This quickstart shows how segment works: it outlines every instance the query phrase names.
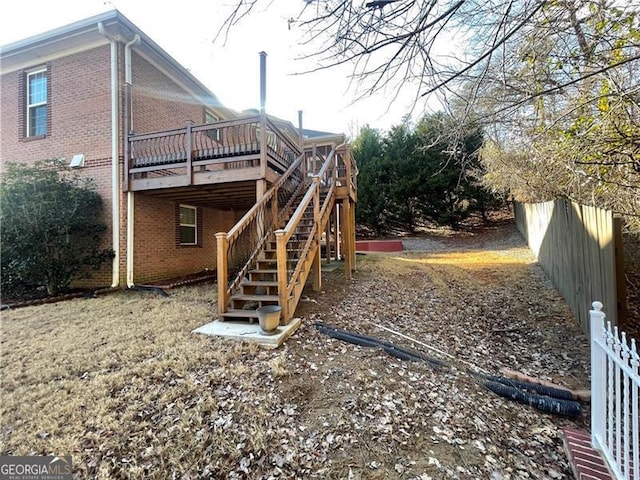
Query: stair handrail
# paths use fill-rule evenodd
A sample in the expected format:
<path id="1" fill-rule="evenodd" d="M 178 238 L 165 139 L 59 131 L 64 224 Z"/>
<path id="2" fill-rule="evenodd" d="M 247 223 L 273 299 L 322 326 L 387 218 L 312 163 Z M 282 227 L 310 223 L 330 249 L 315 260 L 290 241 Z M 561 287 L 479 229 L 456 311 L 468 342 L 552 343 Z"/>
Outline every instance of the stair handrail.
<path id="1" fill-rule="evenodd" d="M 312 182 L 300 203 L 283 229 L 286 233 L 284 237 L 289 240 L 298 224 L 299 223 L 304 212 L 310 203 L 317 188 L 319 188 L 315 182 Z M 334 154 L 335 150 L 332 150 L 326 160 L 323 166 L 317 175 L 312 175 L 311 178 L 318 177 L 321 181 L 324 176 L 325 177 L 331 166 L 335 164 L 335 158 Z"/>
<path id="2" fill-rule="evenodd" d="M 232 228 L 227 234 L 227 241 L 231 242 L 236 239 L 265 205 L 276 194 L 278 190 L 300 165 L 302 160 L 302 154 L 296 160 L 276 182 L 254 205 Z"/>
<path id="3" fill-rule="evenodd" d="M 319 216 L 321 225 L 322 227 L 325 223 L 324 218 L 327 212 L 331 210 L 331 202 L 334 201 L 334 194 L 336 186 L 337 172 L 337 166 L 336 155 L 332 155 L 326 166 L 328 168 L 323 167 L 319 173 L 320 180 L 320 184 L 326 186 L 328 182 L 330 185 L 326 193 L 326 196 L 320 210 Z M 323 178 L 327 178 L 326 179 L 323 184 Z M 333 154 L 334 151 L 330 152 Z"/>
<path id="4" fill-rule="evenodd" d="M 312 176 L 312 183 L 284 228 L 276 231 L 277 252 L 278 289 L 283 316 L 287 321 L 293 312 L 289 312 L 289 299 L 293 297 L 293 304 L 296 304 L 302 288 L 296 294 L 294 290 L 296 285 L 303 285 L 310 268 L 305 273 L 303 270 L 314 241 L 318 244 L 314 247 L 319 248 L 319 232 L 323 225 L 322 220 L 333 198 L 336 174 L 335 149 L 332 149 L 317 175 Z M 305 211 L 309 208 L 312 202 L 316 202 L 314 206 L 314 223 L 308 234 L 293 271 L 290 276 L 287 268 L 286 245 L 296 231 Z M 321 186 L 330 183 L 327 196 L 322 205 L 319 206 Z"/>
<path id="5" fill-rule="evenodd" d="M 276 134 L 276 137 L 280 138 L 290 149 L 298 155 L 304 153 L 296 143 L 292 141 L 289 137 L 282 132 L 271 119 L 267 117 L 266 124 L 269 130 Z"/>
<path id="6" fill-rule="evenodd" d="M 285 210 L 290 207 L 291 199 L 288 199 L 287 203 L 282 206 L 278 205 L 278 191 L 294 174 L 302 166 L 303 156 L 301 153 L 296 160 L 273 185 L 229 231 L 216 233 L 217 245 L 217 270 L 218 292 L 218 313 L 222 314 L 226 312 L 228 301 L 232 293 L 239 285 L 242 279 L 249 269 L 268 237 L 281 220 Z M 266 210 L 268 203 L 272 202 L 273 213 L 268 224 L 262 226 L 262 234 L 255 244 L 253 249 L 245 262 L 238 270 L 229 283 L 229 260 L 228 255 L 242 234 L 258 216 L 267 217 Z M 294 197 L 304 183 L 303 177 L 298 188 L 290 195 Z"/>

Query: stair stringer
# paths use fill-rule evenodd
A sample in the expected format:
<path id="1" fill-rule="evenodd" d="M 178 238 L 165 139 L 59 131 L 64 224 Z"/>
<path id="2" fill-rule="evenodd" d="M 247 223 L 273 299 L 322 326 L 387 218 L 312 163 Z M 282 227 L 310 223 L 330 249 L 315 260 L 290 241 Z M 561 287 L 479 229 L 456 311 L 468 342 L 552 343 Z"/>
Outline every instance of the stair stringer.
<path id="1" fill-rule="evenodd" d="M 332 186 L 327 193 L 327 196 L 319 216 L 319 220 L 314 222 L 314 226 L 312 233 L 315 238 L 311 239 L 311 244 L 305 256 L 304 263 L 297 280 L 292 283 L 287 292 L 287 307 L 284 311 L 282 320 L 285 324 L 289 322 L 294 314 L 307 281 L 308 277 L 312 270 L 314 256 L 319 255 L 320 243 L 320 233 L 324 231 L 330 218 L 330 215 L 335 205 L 336 193 L 334 186 Z M 320 268 L 320 262 L 317 267 Z"/>

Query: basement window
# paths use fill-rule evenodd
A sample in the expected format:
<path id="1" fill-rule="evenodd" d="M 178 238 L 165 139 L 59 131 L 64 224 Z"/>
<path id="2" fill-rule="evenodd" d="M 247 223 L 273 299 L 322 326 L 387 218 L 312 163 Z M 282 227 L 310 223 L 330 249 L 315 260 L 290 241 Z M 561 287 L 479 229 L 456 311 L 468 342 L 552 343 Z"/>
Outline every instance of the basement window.
<path id="1" fill-rule="evenodd" d="M 180 205 L 180 212 L 179 216 L 180 224 L 180 245 L 197 245 L 198 238 L 197 229 L 197 208 L 192 206 L 184 205 Z"/>

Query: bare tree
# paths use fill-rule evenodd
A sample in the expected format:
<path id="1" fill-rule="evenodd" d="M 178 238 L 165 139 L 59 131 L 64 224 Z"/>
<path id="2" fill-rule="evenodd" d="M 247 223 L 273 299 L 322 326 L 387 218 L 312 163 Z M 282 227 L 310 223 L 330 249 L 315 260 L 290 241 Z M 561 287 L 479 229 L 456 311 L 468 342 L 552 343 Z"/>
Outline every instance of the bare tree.
<path id="1" fill-rule="evenodd" d="M 596 1 L 564 0 L 545 7 L 527 28 L 523 28 L 502 53 L 504 58 L 486 66 L 484 77 L 473 79 L 467 95 L 465 105 L 472 105 L 475 113 L 486 119 L 493 135 L 493 144 L 483 155 L 489 171 L 488 182 L 523 198 L 541 200 L 562 196 L 609 209 L 625 215 L 634 230 L 640 231 L 640 36 L 637 4 L 620 4 L 605 0 Z"/>
<path id="2" fill-rule="evenodd" d="M 493 141 L 482 153 L 489 171 L 485 181 L 497 189 L 504 188 L 523 199 L 542 200 L 561 195 L 615 210 L 635 220 L 640 229 L 640 0 L 304 0 L 288 25 L 299 30 L 303 58 L 316 64 L 309 72 L 345 64 L 351 65 L 358 98 L 381 92 L 412 92 L 415 101 L 434 95 L 444 99 L 461 130 L 453 133 L 453 143 L 461 138 L 469 122 L 480 122 Z M 237 0 L 219 32 L 220 39 L 245 16 L 254 13 L 260 5 L 269 6 L 274 0 Z"/>

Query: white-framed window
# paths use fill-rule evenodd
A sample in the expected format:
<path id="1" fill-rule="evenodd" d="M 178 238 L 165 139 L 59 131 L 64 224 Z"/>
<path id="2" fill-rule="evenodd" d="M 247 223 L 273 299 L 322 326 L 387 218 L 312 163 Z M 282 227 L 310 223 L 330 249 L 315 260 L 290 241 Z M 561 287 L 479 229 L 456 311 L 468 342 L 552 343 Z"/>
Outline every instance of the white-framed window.
<path id="1" fill-rule="evenodd" d="M 180 245 L 197 245 L 198 240 L 197 227 L 197 208 L 192 206 L 181 204 L 179 217 L 180 225 Z"/>
<path id="2" fill-rule="evenodd" d="M 48 97 L 47 99 L 48 86 L 47 69 L 43 68 L 27 73 L 26 81 L 26 136 L 31 137 L 45 135 L 47 134 L 47 118 L 48 114 L 47 107 Z"/>
<path id="3" fill-rule="evenodd" d="M 220 121 L 220 118 L 210 109 L 206 108 L 204 114 L 206 124 L 215 123 Z M 220 129 L 206 130 L 206 135 L 211 139 L 220 143 L 221 135 Z"/>
<path id="4" fill-rule="evenodd" d="M 213 111 L 209 109 L 205 109 L 205 123 L 214 123 L 220 121 L 220 119 Z"/>

